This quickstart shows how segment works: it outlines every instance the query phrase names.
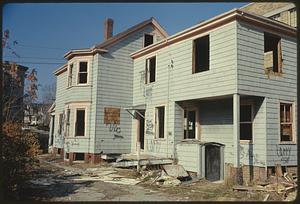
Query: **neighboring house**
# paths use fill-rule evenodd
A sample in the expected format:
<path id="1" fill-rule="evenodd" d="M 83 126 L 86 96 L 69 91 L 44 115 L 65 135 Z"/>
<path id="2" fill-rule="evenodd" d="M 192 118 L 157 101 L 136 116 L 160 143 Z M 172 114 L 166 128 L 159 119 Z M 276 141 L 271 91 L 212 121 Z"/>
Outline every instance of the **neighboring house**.
<path id="1" fill-rule="evenodd" d="M 24 113 L 24 124 L 27 125 L 35 125 L 33 126 L 39 125 L 44 126 L 48 126 L 50 122 L 50 117 L 47 113 L 51 104 L 44 104 L 32 103 L 34 104 L 26 105 L 25 104 Z"/>
<path id="2" fill-rule="evenodd" d="M 23 100 L 24 98 L 24 84 L 26 72 L 29 68 L 18 64 L 6 61 L 2 64 L 3 74 L 3 100 L 5 107 L 3 107 L 4 109 L 8 107 L 9 107 L 9 114 L 7 115 L 3 115 L 4 122 L 6 120 L 11 120 L 21 122 L 23 122 L 24 114 Z M 7 111 L 2 111 L 2 115 L 3 114 L 7 113 Z"/>
<path id="3" fill-rule="evenodd" d="M 297 13 L 295 4 L 294 4 L 290 2 L 269 2 L 259 3 L 255 2 L 257 3 L 251 3 L 241 7 L 241 10 L 243 10 L 247 12 L 251 12 L 258 15 L 262 15 L 269 18 L 285 23 L 293 27 L 297 27 Z"/>
<path id="4" fill-rule="evenodd" d="M 57 78 L 57 86 L 55 108 L 53 112 L 54 130 L 50 130 L 50 136 L 49 141 L 53 141 L 51 147 L 53 152 L 62 152 L 64 158 L 70 161 L 75 160 L 83 160 L 97 162 L 100 158 L 100 153 L 106 154 L 113 153 L 130 153 L 131 149 L 132 116 L 124 108 L 132 105 L 133 93 L 133 61 L 129 54 L 151 44 L 161 40 L 168 36 L 164 30 L 153 17 L 132 27 L 125 31 L 113 36 L 113 23 L 112 19 L 105 20 L 104 38 L 104 42 L 89 49 L 82 49 L 72 50 L 65 54 L 65 57 L 68 61 L 65 65 L 57 69 L 54 73 Z"/>
<path id="5" fill-rule="evenodd" d="M 297 49 L 296 29 L 283 23 L 238 9 L 234 9 L 171 36 L 164 40 L 135 52 L 131 55 L 134 60 L 133 103 L 137 113 L 145 115 L 145 120 L 141 117 L 136 119 L 132 124 L 132 152 L 136 152 L 135 143 L 141 143 L 143 153 L 162 157 L 173 158 L 186 169 L 210 180 L 221 180 L 242 173 L 245 180 L 265 178 L 274 171 L 275 164 L 280 164 L 291 171 L 295 171 L 297 164 Z"/>

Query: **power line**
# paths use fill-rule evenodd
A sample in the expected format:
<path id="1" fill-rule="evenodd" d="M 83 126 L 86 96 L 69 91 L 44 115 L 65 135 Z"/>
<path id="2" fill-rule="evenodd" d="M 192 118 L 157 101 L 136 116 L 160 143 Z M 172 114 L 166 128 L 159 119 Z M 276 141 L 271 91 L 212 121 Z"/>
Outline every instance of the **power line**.
<path id="1" fill-rule="evenodd" d="M 39 49 L 52 49 L 61 50 L 65 50 L 69 48 L 58 48 L 54 47 L 40 46 L 27 45 L 21 44 L 18 43 L 16 46 L 25 47 L 27 47 Z"/>
<path id="2" fill-rule="evenodd" d="M 61 62 L 56 63 L 52 62 L 24 62 L 16 61 L 15 63 L 29 64 L 65 64 Z"/>
<path id="3" fill-rule="evenodd" d="M 54 58 L 40 57 L 27 57 L 19 56 L 21 57 L 13 56 L 4 56 L 4 58 L 21 58 L 36 59 L 46 59 L 61 60 L 66 60 L 63 58 Z"/>

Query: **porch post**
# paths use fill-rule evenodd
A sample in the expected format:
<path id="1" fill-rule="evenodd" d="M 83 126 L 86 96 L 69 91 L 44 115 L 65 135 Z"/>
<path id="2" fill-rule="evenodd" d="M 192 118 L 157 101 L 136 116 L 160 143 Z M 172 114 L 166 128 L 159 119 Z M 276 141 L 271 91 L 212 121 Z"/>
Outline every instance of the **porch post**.
<path id="1" fill-rule="evenodd" d="M 234 161 L 233 163 L 236 168 L 240 167 L 240 129 L 240 95 L 238 94 L 234 94 L 233 97 L 233 140 L 234 154 L 233 152 L 234 157 Z"/>

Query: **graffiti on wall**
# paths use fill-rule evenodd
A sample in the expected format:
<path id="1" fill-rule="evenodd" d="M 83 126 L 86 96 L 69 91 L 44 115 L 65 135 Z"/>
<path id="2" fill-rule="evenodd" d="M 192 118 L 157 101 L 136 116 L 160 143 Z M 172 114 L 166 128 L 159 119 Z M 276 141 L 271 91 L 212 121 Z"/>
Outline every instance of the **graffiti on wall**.
<path id="1" fill-rule="evenodd" d="M 109 132 L 110 132 L 112 133 L 114 137 L 113 139 L 121 139 L 125 138 L 121 135 L 121 128 L 118 124 L 110 123 L 111 124 L 106 124 L 106 125 L 108 128 Z"/>
<path id="2" fill-rule="evenodd" d="M 246 148 L 242 146 L 240 146 L 240 158 L 241 162 L 249 160 L 248 161 L 250 166 L 251 165 L 259 165 L 257 164 L 265 165 L 265 162 L 260 160 L 259 159 L 259 155 L 253 153 L 253 149 L 249 147 L 250 148 Z"/>
<path id="3" fill-rule="evenodd" d="M 147 118 L 146 123 L 146 134 L 150 134 L 153 135 L 154 133 L 153 132 L 153 128 L 154 126 L 152 120 L 148 120 Z"/>
<path id="4" fill-rule="evenodd" d="M 291 153 L 291 147 L 287 146 L 282 146 L 276 145 L 276 153 L 277 155 L 283 163 L 288 163 L 290 159 Z"/>

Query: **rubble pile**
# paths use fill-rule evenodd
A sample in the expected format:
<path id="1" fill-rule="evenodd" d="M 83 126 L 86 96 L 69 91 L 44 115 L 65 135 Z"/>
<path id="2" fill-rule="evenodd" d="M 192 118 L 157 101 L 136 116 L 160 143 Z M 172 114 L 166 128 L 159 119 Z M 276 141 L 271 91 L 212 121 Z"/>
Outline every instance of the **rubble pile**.
<path id="1" fill-rule="evenodd" d="M 269 200 L 271 194 L 277 194 L 277 196 L 281 197 L 283 200 L 288 201 L 295 199 L 297 192 L 297 176 L 291 174 L 287 172 L 286 172 L 280 176 L 277 175 L 275 176 L 270 176 L 268 180 L 265 182 L 257 182 L 256 185 L 250 186 L 234 186 L 233 189 L 235 191 L 246 191 L 250 192 L 257 191 L 265 192 L 267 193 L 264 200 L 265 201 Z"/>

